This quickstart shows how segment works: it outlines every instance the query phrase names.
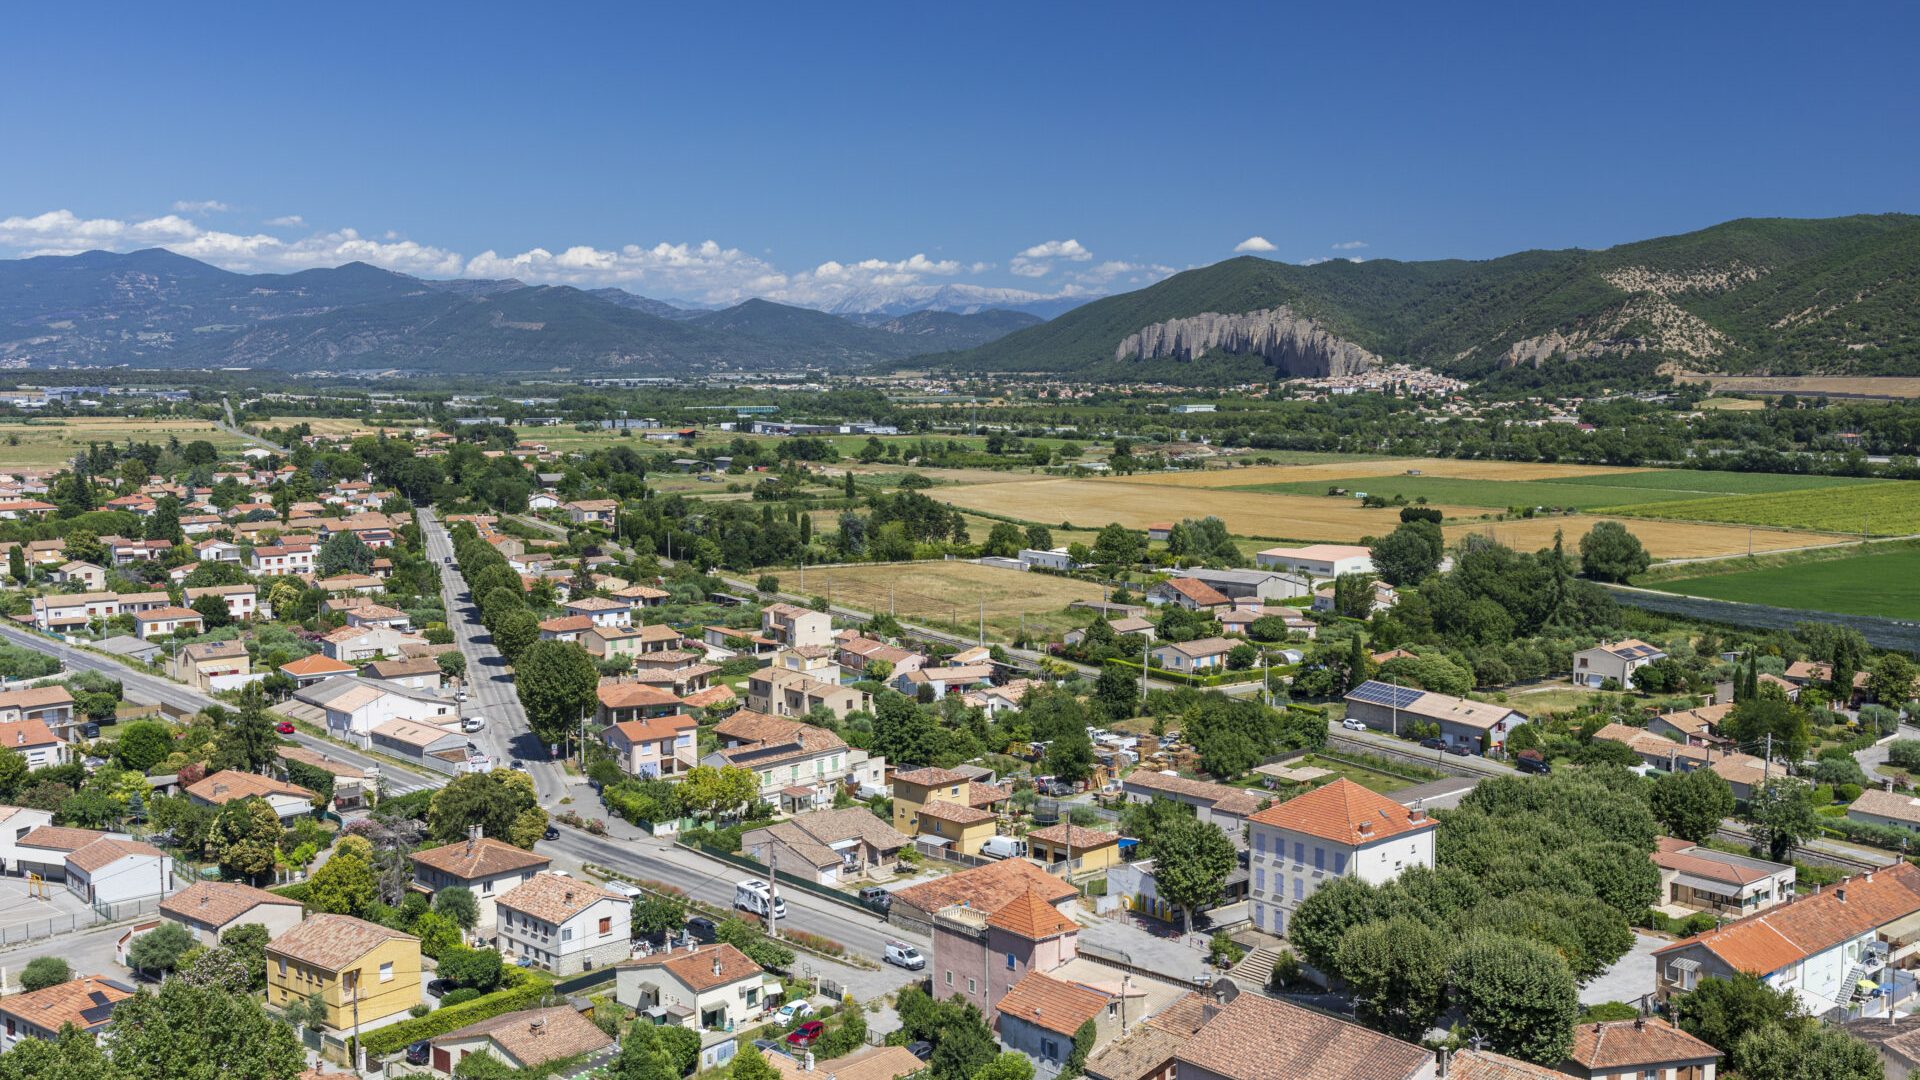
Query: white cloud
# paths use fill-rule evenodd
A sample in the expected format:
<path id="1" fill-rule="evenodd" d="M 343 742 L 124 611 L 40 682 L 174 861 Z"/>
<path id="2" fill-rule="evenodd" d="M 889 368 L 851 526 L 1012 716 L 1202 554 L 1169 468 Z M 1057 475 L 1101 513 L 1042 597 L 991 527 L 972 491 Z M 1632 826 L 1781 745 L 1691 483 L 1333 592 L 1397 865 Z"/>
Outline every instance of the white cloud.
<path id="1" fill-rule="evenodd" d="M 1354 240 L 1352 241 L 1342 242 L 1331 245 L 1331 250 L 1353 250 L 1365 248 L 1369 246 L 1366 241 Z"/>
<path id="2" fill-rule="evenodd" d="M 532 283 L 622 287 L 646 295 L 724 305 L 757 296 L 785 303 L 839 310 L 869 310 L 906 299 L 925 299 L 954 280 L 997 269 L 993 262 L 935 258 L 922 251 L 899 258 L 830 259 L 798 272 L 780 268 L 769 257 L 715 242 L 533 247 L 514 253 L 489 249 L 472 256 L 409 239 L 396 231 L 343 229 L 309 233 L 300 214 L 270 218 L 261 232 L 243 233 L 206 228 L 178 212 L 140 220 L 85 218 L 63 209 L 35 215 L 0 218 L 0 252 L 9 255 L 72 254 L 95 249 L 126 251 L 155 245 L 238 272 L 281 272 L 360 261 L 399 272 L 433 278 L 515 278 Z M 1004 296 L 1007 302 L 1092 295 L 1149 283 L 1175 271 L 1171 267 L 1118 261 L 1091 264 L 1092 254 L 1075 240 L 1037 244 L 1012 259 L 1009 269 L 1019 277 L 1039 277 L 1055 266 L 1070 268 L 1057 287 L 1045 293 L 967 285 L 958 288 Z"/>
<path id="3" fill-rule="evenodd" d="M 1020 252 L 1020 256 L 1028 259 L 1057 258 L 1078 261 L 1086 261 L 1092 259 L 1092 254 L 1074 238 L 1061 241 L 1049 241 L 1034 245 Z"/>
<path id="4" fill-rule="evenodd" d="M 1261 235 L 1253 235 L 1235 245 L 1234 252 L 1270 252 L 1276 250 L 1276 246 Z"/>
<path id="5" fill-rule="evenodd" d="M 230 211 L 231 207 L 226 203 L 216 200 L 177 200 L 172 205 L 172 209 L 177 212 L 205 214 Z"/>

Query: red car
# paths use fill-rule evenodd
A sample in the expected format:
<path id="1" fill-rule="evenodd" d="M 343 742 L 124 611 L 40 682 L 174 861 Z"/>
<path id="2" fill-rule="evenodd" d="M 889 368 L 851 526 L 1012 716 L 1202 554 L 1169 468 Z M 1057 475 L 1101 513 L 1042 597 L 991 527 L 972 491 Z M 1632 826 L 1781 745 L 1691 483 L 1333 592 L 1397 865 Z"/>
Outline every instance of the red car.
<path id="1" fill-rule="evenodd" d="M 803 1023 L 792 1032 L 786 1036 L 786 1042 L 790 1045 L 799 1048 L 811 1047 L 823 1034 L 824 1026 L 822 1022 L 817 1020 L 811 1020 Z"/>
<path id="2" fill-rule="evenodd" d="M 276 730 L 279 734 L 286 735 L 292 735 L 296 731 L 295 727 L 291 722 L 283 720 L 277 723 Z"/>

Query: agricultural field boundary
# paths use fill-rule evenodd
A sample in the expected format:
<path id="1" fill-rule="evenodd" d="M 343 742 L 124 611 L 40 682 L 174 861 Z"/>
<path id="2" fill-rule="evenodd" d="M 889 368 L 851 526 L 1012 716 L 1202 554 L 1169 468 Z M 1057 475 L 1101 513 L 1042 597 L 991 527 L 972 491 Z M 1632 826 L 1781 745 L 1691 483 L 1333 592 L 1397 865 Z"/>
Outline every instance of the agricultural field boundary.
<path id="1" fill-rule="evenodd" d="M 1857 630 L 1873 646 L 1912 653 L 1920 650 L 1920 622 L 1872 616 L 1851 615 L 1806 609 L 1793 609 L 1696 597 L 1626 586 L 1608 585 L 1603 587 L 1619 602 L 1647 610 L 1695 620 L 1762 629 L 1789 629 L 1801 622 L 1820 622 L 1836 624 Z"/>

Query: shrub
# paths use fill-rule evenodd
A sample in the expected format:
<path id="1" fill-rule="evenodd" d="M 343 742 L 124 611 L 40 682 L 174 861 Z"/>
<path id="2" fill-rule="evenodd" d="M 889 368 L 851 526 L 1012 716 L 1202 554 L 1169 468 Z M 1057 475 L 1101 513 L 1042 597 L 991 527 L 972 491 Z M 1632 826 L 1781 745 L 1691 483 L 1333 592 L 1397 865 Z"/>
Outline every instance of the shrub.
<path id="1" fill-rule="evenodd" d="M 1890 764 L 1909 771 L 1920 771 L 1920 740 L 1910 739 L 1897 739 L 1889 745 L 1888 758 Z"/>
<path id="2" fill-rule="evenodd" d="M 405 1021 L 365 1034 L 361 1040 L 369 1053 L 376 1056 L 393 1053 L 418 1040 L 431 1038 L 501 1014 L 536 1006 L 547 991 L 549 985 L 543 980 L 534 980 L 519 986 L 450 1006 L 444 998 L 442 1006 L 425 1017 Z"/>
<path id="3" fill-rule="evenodd" d="M 460 1005 L 467 1002 L 476 1000 L 484 995 L 477 988 L 462 988 L 451 990 L 441 998 L 442 1008 Z"/>

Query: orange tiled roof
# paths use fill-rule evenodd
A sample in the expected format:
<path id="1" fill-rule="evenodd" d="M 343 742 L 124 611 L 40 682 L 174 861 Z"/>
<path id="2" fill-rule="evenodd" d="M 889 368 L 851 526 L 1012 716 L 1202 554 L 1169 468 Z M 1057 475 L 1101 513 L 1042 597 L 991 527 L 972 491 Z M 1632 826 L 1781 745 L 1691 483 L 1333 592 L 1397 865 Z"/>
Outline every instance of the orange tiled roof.
<path id="1" fill-rule="evenodd" d="M 982 910 L 993 911 L 1023 893 L 1033 889 L 1051 904 L 1076 894 L 1074 888 L 1024 859 L 1008 859 L 942 877 L 898 890 L 894 894 L 895 901 L 924 912 L 931 913 L 952 904 L 963 903 Z"/>
<path id="2" fill-rule="evenodd" d="M 1352 846 L 1372 843 L 1385 838 L 1434 827 L 1438 822 L 1343 777 L 1321 787 L 1253 814 L 1251 821 Z"/>
<path id="3" fill-rule="evenodd" d="M 1642 1067 L 1675 1066 L 1689 1062 L 1715 1060 L 1721 1055 L 1716 1048 L 1658 1018 L 1580 1024 L 1575 1027 L 1570 1059 L 1589 1071 L 1639 1071 Z"/>
<path id="4" fill-rule="evenodd" d="M 992 912 L 987 921 L 988 925 L 1014 933 L 1030 940 L 1046 940 L 1063 934 L 1077 932 L 1078 926 L 1034 890 L 1030 889 Z"/>
<path id="5" fill-rule="evenodd" d="M 1176 1054 L 1176 1061 L 1220 1076 L 1269 1080 L 1308 1078 L 1315 1080 L 1405 1080 L 1419 1074 L 1431 1064 L 1432 1054 L 1424 1049 L 1340 1019 L 1250 993 L 1242 993 L 1205 1024 Z"/>
<path id="6" fill-rule="evenodd" d="M 1080 985 L 1059 980 L 1037 971 L 1031 971 L 1010 987 L 997 1005 L 999 1022 L 1012 1017 L 1072 1039 L 1082 1024 L 1097 1017 L 1111 1000 L 1107 995 Z"/>
<path id="7" fill-rule="evenodd" d="M 1817 954 L 1868 931 L 1920 911 L 1920 868 L 1906 862 L 1891 867 L 1851 877 L 1817 894 L 1802 897 L 1661 948 L 1656 955 L 1694 947 L 1704 947 L 1735 970 L 1764 975 Z"/>

